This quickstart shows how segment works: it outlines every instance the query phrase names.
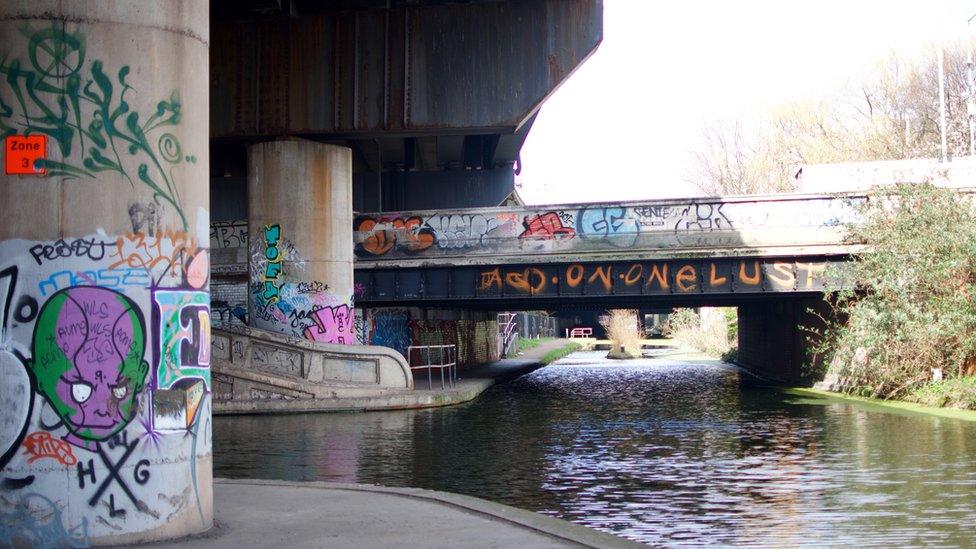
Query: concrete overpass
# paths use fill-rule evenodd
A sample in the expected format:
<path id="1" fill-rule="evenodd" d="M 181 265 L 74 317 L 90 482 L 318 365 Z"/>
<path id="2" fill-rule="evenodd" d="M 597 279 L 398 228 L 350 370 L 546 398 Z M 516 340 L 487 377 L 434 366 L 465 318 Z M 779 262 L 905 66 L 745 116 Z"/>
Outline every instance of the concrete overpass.
<path id="1" fill-rule="evenodd" d="M 12 545 L 77 546 L 138 543 L 199 533 L 212 527 L 211 404 L 224 398 L 275 399 L 375 393 L 409 386 L 400 356 L 389 350 L 354 345 L 352 211 L 497 205 L 512 189 L 519 150 L 543 101 L 595 50 L 602 38 L 602 3 L 598 0 L 483 1 L 399 0 L 191 0 L 167 2 L 17 0 L 0 3 L 0 126 L 5 169 L 0 178 L 0 474 L 5 490 L 0 502 L 0 539 Z M 210 227 L 242 219 L 255 229 L 254 250 L 207 247 Z M 252 331 L 219 338 L 214 303 L 251 310 Z M 243 274 L 225 260 L 228 253 L 245 257 Z M 485 335 L 489 315 L 473 321 Z"/>
<path id="2" fill-rule="evenodd" d="M 815 294 L 824 292 L 829 265 L 840 265 L 860 249 L 858 243 L 847 240 L 847 225 L 858 221 L 857 207 L 869 198 L 862 194 L 792 195 L 661 200 L 640 202 L 446 210 L 361 214 L 354 221 L 356 303 L 361 306 L 432 305 L 540 308 L 587 302 L 599 304 L 661 302 L 681 304 L 732 303 L 767 293 Z"/>

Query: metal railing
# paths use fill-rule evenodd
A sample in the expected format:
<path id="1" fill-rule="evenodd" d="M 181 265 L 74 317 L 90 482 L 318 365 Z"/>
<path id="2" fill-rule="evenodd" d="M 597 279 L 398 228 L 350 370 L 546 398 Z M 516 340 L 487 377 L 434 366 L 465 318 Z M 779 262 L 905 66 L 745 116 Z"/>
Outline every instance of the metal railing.
<path id="1" fill-rule="evenodd" d="M 586 327 L 577 327 L 579 328 L 567 329 L 566 332 L 566 336 L 569 338 L 587 338 L 592 336 L 592 328 Z"/>
<path id="2" fill-rule="evenodd" d="M 497 318 L 499 329 L 499 350 L 500 358 L 506 358 L 513 350 L 517 352 L 518 339 L 518 315 L 515 313 L 498 313 Z"/>
<path id="3" fill-rule="evenodd" d="M 448 371 L 448 377 L 451 387 L 454 387 L 457 377 L 457 360 L 456 345 L 446 345 L 410 346 L 407 349 L 406 357 L 412 373 L 418 370 L 427 370 L 428 376 L 428 389 L 432 391 L 432 371 L 436 369 L 440 370 L 442 390 L 445 388 L 444 369 Z M 419 357 L 419 363 L 415 364 L 413 359 L 415 355 Z"/>

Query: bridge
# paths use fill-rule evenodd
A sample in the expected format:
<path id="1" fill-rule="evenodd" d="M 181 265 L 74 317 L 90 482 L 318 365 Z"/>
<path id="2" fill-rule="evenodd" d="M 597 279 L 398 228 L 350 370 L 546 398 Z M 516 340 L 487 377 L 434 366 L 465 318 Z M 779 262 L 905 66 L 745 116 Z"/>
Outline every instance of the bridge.
<path id="1" fill-rule="evenodd" d="M 839 268 L 861 245 L 848 240 L 847 226 L 858 221 L 858 207 L 869 198 L 862 194 L 783 195 L 611 203 L 358 214 L 354 221 L 356 303 L 361 306 L 415 305 L 544 308 L 569 303 L 596 303 L 608 307 L 619 302 L 684 304 L 731 303 L 770 293 L 821 294 L 830 282 L 840 285 Z"/>

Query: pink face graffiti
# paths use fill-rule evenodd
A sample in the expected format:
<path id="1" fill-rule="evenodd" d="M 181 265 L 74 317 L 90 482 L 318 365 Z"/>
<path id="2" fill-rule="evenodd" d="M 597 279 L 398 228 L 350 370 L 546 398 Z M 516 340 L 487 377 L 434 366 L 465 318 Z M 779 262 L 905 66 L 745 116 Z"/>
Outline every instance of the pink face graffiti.
<path id="1" fill-rule="evenodd" d="M 46 302 L 39 315 L 34 334 L 34 358 L 29 364 L 35 374 L 40 391 L 57 412 L 74 437 L 91 441 L 105 440 L 123 428 L 137 412 L 136 397 L 144 386 L 149 364 L 142 359 L 145 348 L 145 324 L 141 313 L 133 302 L 122 294 L 105 288 L 81 286 L 59 291 Z"/>

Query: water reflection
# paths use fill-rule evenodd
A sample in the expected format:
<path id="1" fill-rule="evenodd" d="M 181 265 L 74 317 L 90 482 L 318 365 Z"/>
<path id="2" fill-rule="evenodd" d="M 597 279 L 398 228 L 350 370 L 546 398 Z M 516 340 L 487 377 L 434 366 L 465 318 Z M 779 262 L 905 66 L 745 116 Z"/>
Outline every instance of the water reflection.
<path id="1" fill-rule="evenodd" d="M 214 418 L 215 472 L 218 476 L 372 483 L 429 488 L 469 494 L 553 515 L 645 542 L 673 545 L 761 545 L 890 544 L 972 546 L 976 519 L 976 424 L 926 416 L 888 413 L 833 401 L 790 396 L 777 391 L 741 389 L 736 371 L 715 365 L 643 361 L 622 366 L 604 363 L 597 354 L 577 353 L 566 361 L 491 390 L 476 401 L 459 407 L 405 412 Z"/>

